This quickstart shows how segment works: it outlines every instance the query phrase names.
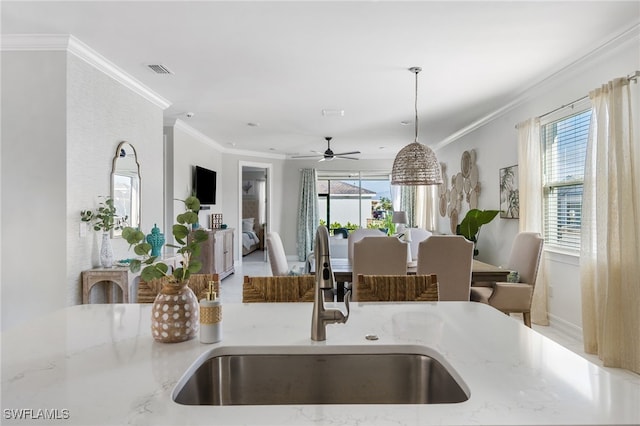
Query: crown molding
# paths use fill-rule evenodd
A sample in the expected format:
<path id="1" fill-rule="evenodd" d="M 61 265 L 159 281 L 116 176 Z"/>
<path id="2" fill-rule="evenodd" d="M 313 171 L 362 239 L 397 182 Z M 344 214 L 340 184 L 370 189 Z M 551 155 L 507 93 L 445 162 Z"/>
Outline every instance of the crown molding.
<path id="1" fill-rule="evenodd" d="M 198 140 L 213 147 L 221 153 L 239 155 L 251 157 L 281 159 L 285 159 L 285 155 L 265 153 L 261 152 L 235 149 L 231 148 L 227 148 L 192 127 L 181 119 L 173 119 L 169 120 L 165 120 L 165 126 L 172 126 L 177 129 L 181 130 Z"/>
<path id="2" fill-rule="evenodd" d="M 199 141 L 209 145 L 219 151 L 224 153 L 225 148 L 217 142 L 202 133 L 189 125 L 184 121 L 176 118 L 174 124 L 173 122 L 173 127 L 182 131 L 188 134 Z"/>
<path id="3" fill-rule="evenodd" d="M 261 158 L 278 159 L 284 160 L 288 158 L 283 154 L 277 154 L 261 152 L 245 150 L 235 149 L 226 149 L 224 153 L 242 156 Z"/>
<path id="4" fill-rule="evenodd" d="M 0 39 L 1 43 L 0 45 L 2 51 L 67 51 L 69 44 L 69 40 L 71 36 L 67 34 L 3 34 Z"/>
<path id="5" fill-rule="evenodd" d="M 8 34 L 2 36 L 1 51 L 65 51 L 74 55 L 149 101 L 164 110 L 170 106 L 171 102 L 153 91 L 142 83 L 72 35 L 44 34 Z"/>
<path id="6" fill-rule="evenodd" d="M 636 41 L 640 41 L 640 23 L 637 23 L 626 30 L 611 37 L 607 38 L 605 42 L 601 43 L 594 49 L 576 59 L 570 61 L 554 72 L 525 89 L 510 102 L 455 132 L 431 147 L 436 151 L 442 148 L 485 125 L 493 121 L 524 103 L 534 97 L 537 92 L 563 74 L 579 66 L 594 60 L 603 53 L 623 46 L 630 42 Z"/>

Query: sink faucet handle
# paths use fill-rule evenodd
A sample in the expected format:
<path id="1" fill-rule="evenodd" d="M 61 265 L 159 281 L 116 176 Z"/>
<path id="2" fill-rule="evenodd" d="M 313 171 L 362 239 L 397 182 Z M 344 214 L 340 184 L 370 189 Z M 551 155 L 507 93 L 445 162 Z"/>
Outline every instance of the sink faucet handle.
<path id="1" fill-rule="evenodd" d="M 347 312 L 345 317 L 344 318 L 344 323 L 346 323 L 349 317 L 350 313 L 350 304 L 352 292 L 351 290 L 348 290 L 345 295 L 344 298 L 346 309 Z"/>

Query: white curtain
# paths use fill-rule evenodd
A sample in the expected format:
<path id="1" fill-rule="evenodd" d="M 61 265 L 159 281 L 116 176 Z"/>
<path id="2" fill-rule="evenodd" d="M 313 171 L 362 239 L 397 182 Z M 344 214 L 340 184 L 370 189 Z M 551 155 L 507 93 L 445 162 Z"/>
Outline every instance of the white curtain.
<path id="1" fill-rule="evenodd" d="M 582 311 L 584 346 L 587 353 L 597 354 L 605 366 L 626 368 L 640 374 L 640 152 L 638 136 L 632 133 L 632 112 L 629 80 L 620 77 L 589 93 L 593 109 L 592 114 L 585 169 L 582 217 L 580 273 L 582 292 Z"/>
<path id="2" fill-rule="evenodd" d="M 423 185 L 419 186 L 406 186 L 392 186 L 392 193 L 394 210 L 406 211 L 408 218 L 408 227 L 415 227 L 435 231 L 437 226 L 437 203 L 438 199 L 437 190 L 438 187 L 434 185 L 427 186 Z"/>
<path id="3" fill-rule="evenodd" d="M 313 247 L 316 229 L 319 223 L 318 198 L 316 181 L 317 181 L 316 169 L 303 169 L 301 172 L 300 195 L 297 225 L 297 252 L 299 261 L 305 261 L 309 252 L 313 251 Z"/>
<path id="4" fill-rule="evenodd" d="M 258 219 L 260 226 L 266 222 L 266 180 L 256 180 L 256 191 L 258 195 Z"/>
<path id="5" fill-rule="evenodd" d="M 416 187 L 416 207 L 415 212 L 416 216 L 415 223 L 416 227 L 425 229 L 434 232 L 437 226 L 437 212 L 436 208 L 438 199 L 438 185 L 422 185 Z"/>
<path id="6" fill-rule="evenodd" d="M 542 162 L 540 135 L 540 122 L 538 118 L 533 118 L 518 124 L 518 143 L 519 197 L 520 204 L 519 221 L 519 231 L 539 232 L 543 236 L 543 209 L 542 205 L 543 199 Z M 546 257 L 544 250 L 540 260 L 531 309 L 531 318 L 533 323 L 540 325 L 548 325 L 547 296 Z"/>

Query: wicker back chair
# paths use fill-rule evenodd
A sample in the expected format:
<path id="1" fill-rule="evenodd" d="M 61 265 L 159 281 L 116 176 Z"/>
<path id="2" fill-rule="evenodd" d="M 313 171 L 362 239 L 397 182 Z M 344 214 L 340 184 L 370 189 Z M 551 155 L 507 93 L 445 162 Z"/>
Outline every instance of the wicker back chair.
<path id="1" fill-rule="evenodd" d="M 268 302 L 313 302 L 314 298 L 315 278 L 313 275 L 300 275 L 298 276 L 245 276 L 243 286 L 243 303 Z"/>
<path id="2" fill-rule="evenodd" d="M 138 284 L 137 299 L 137 303 L 153 303 L 162 286 L 168 282 L 168 277 L 164 277 L 145 282 L 141 278 Z M 208 285 L 210 281 L 214 281 L 214 291 L 220 296 L 218 274 L 192 274 L 189 279 L 188 286 L 192 289 L 199 300 L 205 297 L 204 293 L 208 290 Z"/>
<path id="3" fill-rule="evenodd" d="M 439 301 L 437 276 L 435 274 L 427 275 L 364 275 L 360 274 L 357 281 L 358 291 L 358 301 Z"/>

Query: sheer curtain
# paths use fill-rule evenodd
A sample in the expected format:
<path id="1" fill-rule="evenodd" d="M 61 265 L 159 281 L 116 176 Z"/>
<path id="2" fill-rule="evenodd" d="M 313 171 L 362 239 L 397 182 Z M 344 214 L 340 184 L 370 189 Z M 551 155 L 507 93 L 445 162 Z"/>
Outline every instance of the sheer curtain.
<path id="1" fill-rule="evenodd" d="M 416 227 L 416 193 L 415 186 L 408 186 L 394 185 L 391 187 L 392 197 L 392 203 L 395 211 L 406 211 L 408 219 L 407 227 Z"/>
<path id="2" fill-rule="evenodd" d="M 256 191 L 258 195 L 258 220 L 261 227 L 266 221 L 266 180 L 256 180 Z"/>
<path id="3" fill-rule="evenodd" d="M 431 231 L 435 231 L 437 226 L 437 213 L 436 209 L 438 197 L 437 196 L 437 186 L 433 185 L 429 186 L 392 186 L 392 195 L 394 210 L 406 211 L 408 218 L 408 227 L 416 227 L 426 229 Z"/>
<path id="4" fill-rule="evenodd" d="M 543 236 L 543 210 L 542 206 L 543 198 L 542 165 L 542 160 L 540 136 L 540 122 L 538 118 L 532 118 L 517 125 L 518 133 L 519 198 L 520 206 L 519 231 L 539 232 Z M 547 297 L 546 255 L 543 249 L 540 261 L 531 307 L 531 318 L 533 323 L 540 325 L 548 325 Z"/>
<path id="5" fill-rule="evenodd" d="M 640 153 L 638 137 L 633 135 L 631 121 L 633 117 L 631 109 L 630 85 L 627 78 L 618 78 L 589 93 L 589 97 L 593 106 L 585 169 L 582 217 L 580 273 L 582 292 L 582 308 L 584 347 L 586 352 L 597 354 L 605 366 L 626 368 L 640 374 Z"/>
<path id="6" fill-rule="evenodd" d="M 318 198 L 316 182 L 317 178 L 315 169 L 301 169 L 301 175 L 300 194 L 297 227 L 297 252 L 299 261 L 305 261 L 308 253 L 312 251 L 316 229 L 319 223 L 318 202 Z"/>
<path id="7" fill-rule="evenodd" d="M 438 197 L 437 193 L 438 187 L 437 185 L 422 185 L 420 186 L 414 187 L 416 192 L 415 227 L 422 228 L 434 232 L 437 226 L 437 211 L 436 209 Z"/>

